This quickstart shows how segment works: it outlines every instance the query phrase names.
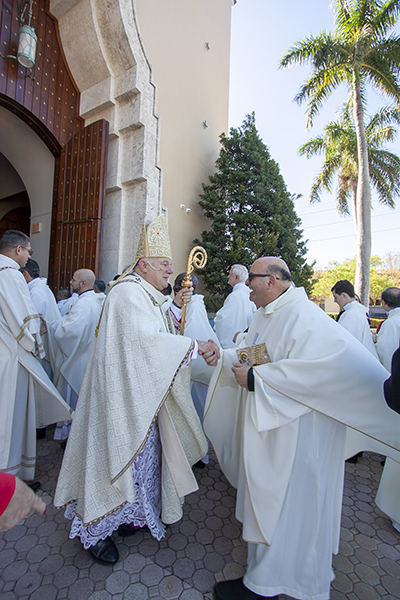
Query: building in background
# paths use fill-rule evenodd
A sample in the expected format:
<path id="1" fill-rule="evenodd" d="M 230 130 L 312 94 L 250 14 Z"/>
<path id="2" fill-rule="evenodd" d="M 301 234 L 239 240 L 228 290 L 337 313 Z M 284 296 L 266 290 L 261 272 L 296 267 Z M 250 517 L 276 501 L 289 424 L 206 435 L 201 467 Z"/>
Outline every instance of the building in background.
<path id="1" fill-rule="evenodd" d="M 169 221 L 175 269 L 183 272 L 193 240 L 207 225 L 197 201 L 202 185 L 213 171 L 219 152 L 219 135 L 228 128 L 230 29 L 232 0 L 202 0 L 198 2 L 183 0 L 108 0 L 33 0 L 28 2 L 23 24 L 28 25 L 29 3 L 32 9 L 31 25 L 37 34 L 36 58 L 32 71 L 16 61 L 20 26 L 16 0 L 0 0 L 0 231 L 16 227 L 30 234 L 35 256 L 46 276 L 46 266 L 53 289 L 65 286 L 74 270 L 82 266 L 92 268 L 98 277 L 108 281 L 128 263 L 134 255 L 143 218 L 147 212 L 154 216 L 165 210 Z"/>

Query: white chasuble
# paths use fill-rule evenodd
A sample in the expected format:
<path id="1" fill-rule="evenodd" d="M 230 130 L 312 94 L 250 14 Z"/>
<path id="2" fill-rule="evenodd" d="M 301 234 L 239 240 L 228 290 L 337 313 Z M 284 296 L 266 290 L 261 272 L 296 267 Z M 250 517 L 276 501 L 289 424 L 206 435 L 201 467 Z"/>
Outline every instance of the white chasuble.
<path id="1" fill-rule="evenodd" d="M 136 502 L 131 466 L 142 451 L 156 421 L 159 427 L 162 451 L 161 486 L 163 523 L 176 522 L 182 515 L 181 497 L 198 488 L 190 467 L 205 454 L 207 447 L 201 425 L 191 400 L 189 389 L 190 369 L 181 369 L 192 349 L 192 340 L 186 337 L 176 336 L 169 327 L 161 307 L 166 297 L 137 275 L 126 277 L 112 288 L 107 296 L 101 318 L 98 336 L 95 340 L 82 386 L 56 490 L 55 505 L 61 507 L 76 500 L 76 513 L 86 526 L 106 517 L 128 503 Z"/>
<path id="2" fill-rule="evenodd" d="M 214 320 L 216 333 L 222 348 L 230 348 L 234 347 L 233 337 L 236 333 L 245 331 L 249 325 L 255 312 L 255 305 L 249 298 L 250 289 L 244 283 L 242 284 L 236 284 L 235 288 L 227 297 L 222 308 L 217 313 Z"/>
<path id="3" fill-rule="evenodd" d="M 65 381 L 78 396 L 89 359 L 92 346 L 95 336 L 95 331 L 100 315 L 103 299 L 91 289 L 80 295 L 67 314 L 60 319 L 47 324 L 48 330 L 48 335 L 56 349 L 54 373 L 54 383 L 61 394 L 64 388 Z"/>
<path id="4" fill-rule="evenodd" d="M 317 504 L 321 510 L 310 514 L 309 531 L 319 533 L 313 548 L 322 559 L 314 564 L 304 561 L 304 570 L 299 572 L 299 561 L 304 559 L 297 555 L 289 561 L 290 550 L 281 554 L 281 562 L 285 564 L 285 576 L 291 570 L 298 575 L 290 580 L 298 598 L 325 598 L 329 596 L 331 553 L 337 551 L 339 533 L 344 462 L 343 453 L 345 425 L 361 431 L 373 440 L 384 442 L 389 453 L 398 460 L 400 456 L 400 417 L 388 408 L 383 397 L 383 383 L 388 374 L 376 359 L 348 333 L 308 299 L 303 289 L 292 287 L 265 308 L 259 308 L 240 347 L 265 342 L 271 359 L 270 363 L 254 367 L 255 391 L 249 392 L 238 385 L 231 371 L 232 363 L 238 361 L 235 349 L 225 350 L 210 382 L 203 426 L 213 445 L 226 476 L 238 490 L 236 515 L 243 523 L 243 536 L 249 542 L 272 547 L 275 543 L 279 551 L 283 536 L 286 546 L 297 548 L 303 531 L 301 524 L 301 506 L 296 505 L 296 495 L 308 504 Z M 245 581 L 249 588 L 264 595 L 287 593 L 288 579 L 274 577 L 275 587 L 269 588 L 268 575 L 261 586 L 254 571 L 254 578 Z M 317 568 L 318 591 L 307 591 L 307 586 Z M 265 573 L 274 563 L 272 551 L 263 566 Z"/>

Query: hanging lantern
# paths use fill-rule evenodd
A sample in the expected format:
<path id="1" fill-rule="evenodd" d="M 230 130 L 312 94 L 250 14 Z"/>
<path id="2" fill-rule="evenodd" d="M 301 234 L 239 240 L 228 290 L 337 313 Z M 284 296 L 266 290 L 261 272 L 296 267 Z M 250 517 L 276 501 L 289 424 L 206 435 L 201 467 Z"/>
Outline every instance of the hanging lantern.
<path id="1" fill-rule="evenodd" d="M 35 60 L 37 40 L 37 36 L 33 28 L 28 25 L 22 25 L 20 28 L 18 49 L 17 54 L 17 58 L 19 63 L 23 66 L 27 68 L 33 68 L 35 64 Z"/>

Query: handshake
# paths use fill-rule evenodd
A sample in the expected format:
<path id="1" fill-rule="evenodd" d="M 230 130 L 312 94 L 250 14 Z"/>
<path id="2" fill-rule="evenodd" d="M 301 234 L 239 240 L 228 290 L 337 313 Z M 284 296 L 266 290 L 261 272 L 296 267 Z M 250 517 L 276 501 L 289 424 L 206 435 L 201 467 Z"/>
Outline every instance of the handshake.
<path id="1" fill-rule="evenodd" d="M 198 341 L 198 351 L 199 355 L 203 356 L 204 359 L 209 366 L 216 366 L 220 357 L 220 350 L 216 343 L 210 339 L 206 342 L 202 341 Z"/>

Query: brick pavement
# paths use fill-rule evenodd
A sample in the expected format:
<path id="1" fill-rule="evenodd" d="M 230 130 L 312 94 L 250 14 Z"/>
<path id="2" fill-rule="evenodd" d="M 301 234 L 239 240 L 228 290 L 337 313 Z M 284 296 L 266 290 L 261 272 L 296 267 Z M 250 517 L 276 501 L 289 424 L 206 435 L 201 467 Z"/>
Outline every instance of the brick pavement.
<path id="1" fill-rule="evenodd" d="M 61 512 L 54 509 L 52 500 L 63 453 L 59 444 L 51 439 L 51 428 L 47 429 L 47 439 L 38 442 L 37 478 L 42 484 L 40 493 L 48 506 L 45 517 L 33 514 L 11 531 L 0 533 L 0 600 L 146 600 L 151 598 L 189 600 L 211 600 L 213 584 L 221 579 L 239 577 L 244 573 L 246 562 L 246 545 L 240 537 L 241 528 L 234 515 L 235 492 L 226 481 L 212 452 L 210 463 L 204 470 L 195 472 L 199 482 L 199 491 L 186 498 L 183 521 L 168 528 L 166 538 L 157 543 L 146 529 L 129 538 L 115 537 L 121 559 L 114 567 L 94 563 L 77 539 L 68 540 L 69 524 Z M 332 585 L 331 600 L 391 600 L 400 597 L 400 535 L 392 526 L 390 521 L 373 503 L 382 468 L 379 455 L 366 453 L 357 465 L 346 465 L 340 553 L 334 557 L 333 564 L 336 577 Z"/>

